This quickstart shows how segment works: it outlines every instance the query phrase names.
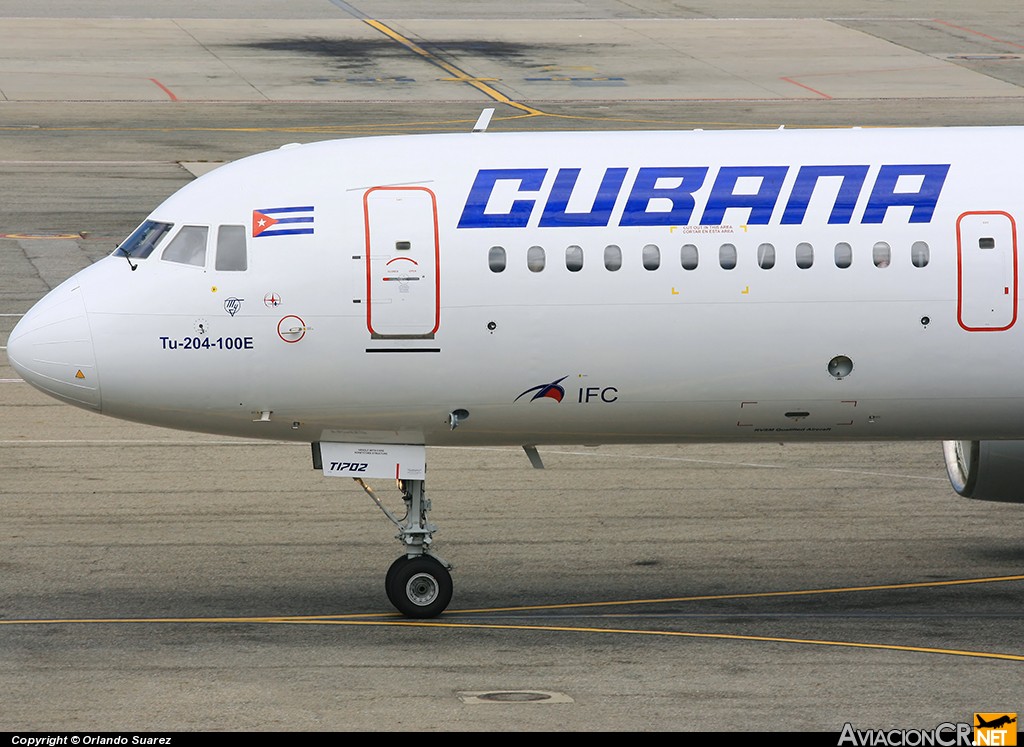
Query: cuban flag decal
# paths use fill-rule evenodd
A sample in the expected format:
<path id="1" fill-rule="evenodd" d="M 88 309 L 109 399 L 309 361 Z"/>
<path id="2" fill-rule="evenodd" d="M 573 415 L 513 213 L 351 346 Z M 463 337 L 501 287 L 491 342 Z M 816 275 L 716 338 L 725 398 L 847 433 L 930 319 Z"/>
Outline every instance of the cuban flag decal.
<path id="1" fill-rule="evenodd" d="M 298 206 L 296 207 L 285 207 L 257 210 L 253 210 L 252 227 L 252 238 L 288 235 L 314 234 L 314 206 Z"/>

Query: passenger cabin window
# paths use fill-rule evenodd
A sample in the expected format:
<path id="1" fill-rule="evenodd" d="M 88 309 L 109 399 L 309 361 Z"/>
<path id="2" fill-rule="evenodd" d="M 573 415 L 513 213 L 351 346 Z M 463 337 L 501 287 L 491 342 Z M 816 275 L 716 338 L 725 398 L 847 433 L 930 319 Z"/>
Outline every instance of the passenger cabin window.
<path id="1" fill-rule="evenodd" d="M 913 242 L 911 249 L 911 260 L 914 267 L 924 267 L 928 265 L 930 257 L 930 252 L 928 244 L 922 241 Z"/>
<path id="2" fill-rule="evenodd" d="M 881 268 L 887 268 L 891 262 L 891 250 L 890 245 L 886 242 L 881 241 L 876 243 L 873 248 L 873 262 L 876 267 Z"/>
<path id="3" fill-rule="evenodd" d="M 543 248 L 539 246 L 530 246 L 527 252 L 527 267 L 532 272 L 541 272 L 545 266 L 545 252 Z"/>
<path id="4" fill-rule="evenodd" d="M 218 232 L 215 268 L 219 271 L 247 271 L 246 226 L 225 225 L 219 227 Z"/>
<path id="5" fill-rule="evenodd" d="M 697 247 L 692 244 L 686 244 L 681 247 L 680 259 L 682 268 L 688 270 L 693 270 L 698 267 L 699 255 Z"/>
<path id="6" fill-rule="evenodd" d="M 849 268 L 852 264 L 852 249 L 851 245 L 845 242 L 840 242 L 835 245 L 834 254 L 835 264 L 837 268 L 844 269 Z"/>
<path id="7" fill-rule="evenodd" d="M 498 246 L 492 246 L 489 251 L 488 256 L 488 265 L 491 271 L 497 273 L 504 271 L 507 259 L 505 248 Z"/>
<path id="8" fill-rule="evenodd" d="M 153 251 L 157 245 L 172 228 L 174 224 L 151 221 L 146 220 L 123 242 L 119 245 L 115 252 L 122 255 L 126 253 L 135 259 L 143 259 L 148 257 Z"/>
<path id="9" fill-rule="evenodd" d="M 649 271 L 657 270 L 660 265 L 660 250 L 658 246 L 651 244 L 643 246 L 642 255 L 642 263 L 644 268 Z"/>
<path id="10" fill-rule="evenodd" d="M 183 226 L 171 241 L 163 252 L 161 259 L 168 261 L 201 267 L 205 267 L 208 230 L 207 226 Z"/>
<path id="11" fill-rule="evenodd" d="M 720 245 L 719 256 L 720 266 L 724 269 L 730 270 L 735 268 L 737 263 L 737 251 L 735 245 L 729 243 Z"/>
<path id="12" fill-rule="evenodd" d="M 576 245 L 567 246 L 565 257 L 567 269 L 571 272 L 577 272 L 581 270 L 583 266 L 583 251 L 581 247 Z"/>
<path id="13" fill-rule="evenodd" d="M 622 262 L 622 257 L 621 248 L 616 245 L 607 245 L 604 251 L 604 264 L 606 269 L 610 271 L 617 271 L 621 268 Z"/>
<path id="14" fill-rule="evenodd" d="M 983 237 L 979 239 L 979 249 L 995 249 L 995 239 L 991 237 Z"/>
<path id="15" fill-rule="evenodd" d="M 813 264 L 814 255 L 812 245 L 806 242 L 802 242 L 796 245 L 795 258 L 797 267 L 801 269 L 809 269 Z"/>
<path id="16" fill-rule="evenodd" d="M 765 269 L 772 269 L 776 261 L 776 256 L 775 247 L 770 243 L 763 243 L 758 246 L 757 253 L 757 261 L 760 268 Z"/>

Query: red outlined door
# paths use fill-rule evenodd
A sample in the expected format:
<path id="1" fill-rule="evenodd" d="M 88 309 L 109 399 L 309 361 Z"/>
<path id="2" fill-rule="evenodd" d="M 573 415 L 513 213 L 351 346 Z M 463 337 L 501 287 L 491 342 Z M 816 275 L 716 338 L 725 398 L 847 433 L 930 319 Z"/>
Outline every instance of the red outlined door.
<path id="1" fill-rule="evenodd" d="M 439 252 L 436 197 L 432 191 L 423 187 L 375 187 L 364 193 L 364 209 L 366 236 L 367 307 L 367 326 L 373 338 L 433 338 L 439 326 Z"/>
<path id="2" fill-rule="evenodd" d="M 958 297 L 958 323 L 966 331 L 1003 331 L 1013 326 L 1017 316 L 1017 255 L 1015 223 L 1011 215 L 1002 211 L 978 211 L 961 214 L 957 221 Z"/>

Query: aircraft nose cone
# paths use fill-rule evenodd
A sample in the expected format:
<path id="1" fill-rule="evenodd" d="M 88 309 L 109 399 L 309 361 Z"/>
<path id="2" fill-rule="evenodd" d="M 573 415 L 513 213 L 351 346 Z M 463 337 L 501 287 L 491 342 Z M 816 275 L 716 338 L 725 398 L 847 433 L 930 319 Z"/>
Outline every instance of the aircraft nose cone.
<path id="1" fill-rule="evenodd" d="M 100 390 L 94 350 L 81 289 L 76 283 L 67 282 L 53 290 L 28 311 L 11 332 L 7 346 L 8 360 L 17 373 L 31 385 L 56 398 L 80 407 L 100 410 Z"/>

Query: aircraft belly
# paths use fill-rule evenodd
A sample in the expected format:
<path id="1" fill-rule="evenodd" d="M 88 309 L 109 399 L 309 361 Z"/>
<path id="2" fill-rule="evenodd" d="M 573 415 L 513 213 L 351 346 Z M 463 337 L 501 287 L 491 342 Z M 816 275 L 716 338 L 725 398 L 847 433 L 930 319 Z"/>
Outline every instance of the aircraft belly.
<path id="1" fill-rule="evenodd" d="M 1024 389 L 997 373 L 1005 369 L 1003 333 L 984 335 L 922 327 L 915 311 L 898 304 L 879 304 L 868 318 L 862 310 L 851 325 L 852 307 L 841 304 L 788 307 L 763 303 L 757 308 L 698 303 L 684 308 L 593 306 L 514 308 L 445 308 L 436 340 L 399 342 L 409 348 L 377 352 L 360 316 L 306 316 L 299 341 L 291 342 L 274 325 L 281 312 L 213 316 L 200 333 L 196 315 L 149 315 L 128 325 L 123 314 L 90 315 L 104 382 L 104 410 L 111 415 L 161 425 L 227 434 L 305 441 L 333 440 L 324 433 L 367 433 L 381 442 L 442 444 L 623 442 L 907 438 L 1024 437 Z M 962 360 L 949 354 L 956 348 L 978 364 L 972 381 L 962 378 Z M 141 350 L 157 355 L 160 365 L 144 372 L 134 363 Z M 897 334 L 879 335 L 870 323 L 883 318 Z M 450 428 L 451 412 L 465 410 L 456 430 Z M 831 365 L 842 356 L 850 370 Z M 773 334 L 796 328 L 800 334 Z"/>

